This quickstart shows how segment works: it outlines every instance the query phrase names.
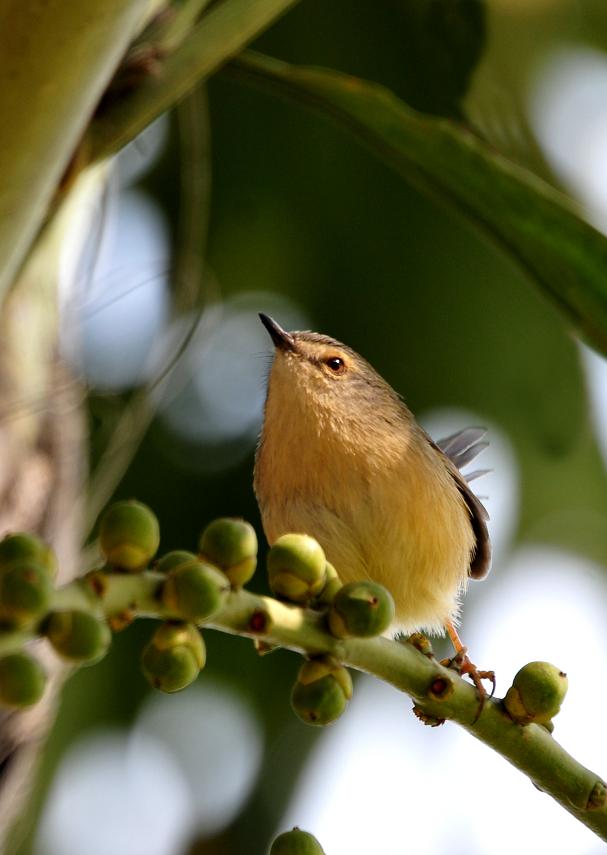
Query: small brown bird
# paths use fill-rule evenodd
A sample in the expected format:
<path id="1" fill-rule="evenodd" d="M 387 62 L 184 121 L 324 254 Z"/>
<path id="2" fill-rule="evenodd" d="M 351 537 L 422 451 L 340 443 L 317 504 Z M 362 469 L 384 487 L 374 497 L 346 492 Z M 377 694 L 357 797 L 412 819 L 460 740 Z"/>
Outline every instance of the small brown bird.
<path id="1" fill-rule="evenodd" d="M 486 446 L 481 428 L 463 431 L 435 444 L 391 386 L 357 352 L 332 338 L 312 332 L 286 332 L 270 316 L 259 315 L 274 342 L 275 354 L 269 378 L 263 428 L 256 456 L 254 484 L 266 535 L 270 544 L 286 532 L 304 532 L 317 538 L 344 583 L 369 578 L 383 585 L 392 593 L 396 608 L 396 629 L 408 633 L 419 630 L 441 635 L 446 630 L 452 640 L 464 672 L 468 672 L 483 695 L 480 679 L 493 679 L 492 672 L 480 672 L 471 663 L 455 629 L 460 599 L 470 578 L 483 579 L 490 567 L 490 544 L 486 525 L 487 513 L 459 470 Z"/>

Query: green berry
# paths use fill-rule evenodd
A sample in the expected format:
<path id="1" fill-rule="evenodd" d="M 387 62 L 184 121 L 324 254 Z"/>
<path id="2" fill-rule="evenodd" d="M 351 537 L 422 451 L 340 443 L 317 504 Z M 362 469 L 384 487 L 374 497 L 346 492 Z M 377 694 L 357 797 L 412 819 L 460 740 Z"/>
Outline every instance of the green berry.
<path id="1" fill-rule="evenodd" d="M 18 562 L 7 566 L 0 574 L 0 622 L 14 628 L 23 628 L 34 622 L 43 616 L 48 608 L 52 591 L 52 583 L 47 569 L 39 564 L 30 560 Z"/>
<path id="2" fill-rule="evenodd" d="M 379 635 L 386 631 L 394 620 L 395 611 L 394 602 L 391 595 L 382 585 L 369 581 L 364 581 L 346 584 L 336 593 L 329 615 L 329 624 L 332 634 L 339 638 L 356 637 L 371 637 Z"/>
<path id="3" fill-rule="evenodd" d="M 326 562 L 326 582 L 318 598 L 319 603 L 325 605 L 330 605 L 334 600 L 337 593 L 343 586 L 343 584 L 339 577 L 335 568 L 330 562 Z"/>
<path id="4" fill-rule="evenodd" d="M 349 671 L 331 656 L 327 655 L 308 660 L 303 663 L 298 674 L 298 681 L 304 685 L 308 685 L 322 679 L 327 676 L 333 677 L 340 686 L 345 696 L 346 700 L 350 700 L 353 692 L 353 686 Z"/>
<path id="5" fill-rule="evenodd" d="M 0 542 L 0 572 L 7 567 L 17 562 L 27 562 L 31 561 L 45 568 L 51 578 L 55 577 L 57 569 L 56 558 L 52 549 L 36 536 L 28 533 L 16 533 L 5 536 Z"/>
<path id="6" fill-rule="evenodd" d="M 300 683 L 296 683 L 293 689 L 291 697 L 292 707 L 300 719 L 309 724 L 319 726 L 324 726 L 336 720 L 342 714 L 346 707 L 347 701 L 340 686 L 330 675 L 307 685 Z"/>
<path id="7" fill-rule="evenodd" d="M 153 687 L 168 693 L 179 691 L 185 688 L 195 680 L 206 661 L 206 648 L 199 630 L 193 624 L 177 622 L 165 622 L 157 629 L 142 655 L 142 669 L 146 678 Z"/>
<path id="8" fill-rule="evenodd" d="M 522 724 L 533 722 L 540 724 L 547 724 L 559 711 L 567 691 L 568 685 L 567 675 L 555 666 L 547 662 L 535 661 L 523 666 L 515 676 L 512 687 L 508 691 L 504 700 L 504 704 L 512 719 Z"/>
<path id="9" fill-rule="evenodd" d="M 38 702 L 43 694 L 46 681 L 46 675 L 38 660 L 23 652 L 6 655 L 0 659 L 0 704 L 15 708 L 28 707 Z"/>
<path id="10" fill-rule="evenodd" d="M 278 836 L 273 843 L 270 851 L 270 855 L 324 855 L 324 851 L 315 837 L 310 833 L 303 831 L 296 827 L 290 831 L 284 833 Z"/>
<path id="11" fill-rule="evenodd" d="M 58 654 L 69 661 L 92 664 L 100 660 L 106 653 L 111 642 L 111 633 L 107 624 L 86 612 L 75 610 L 54 612 L 49 618 L 45 628 L 45 634 Z"/>
<path id="12" fill-rule="evenodd" d="M 150 508 L 135 500 L 115 502 L 106 510 L 101 519 L 99 531 L 99 541 L 101 549 L 107 561 L 111 566 L 132 572 L 137 572 L 143 569 L 153 557 L 158 549 L 160 537 L 158 520 Z"/>
<path id="13" fill-rule="evenodd" d="M 164 584 L 162 597 L 164 606 L 177 617 L 194 622 L 202 621 L 218 610 L 223 604 L 228 592 L 228 583 L 224 575 L 217 568 L 194 557 L 191 561 L 177 565 L 170 571 Z"/>
<path id="14" fill-rule="evenodd" d="M 268 553 L 267 566 L 270 587 L 275 595 L 295 602 L 306 603 L 320 593 L 324 587 L 327 579 L 326 560 L 323 549 L 314 538 L 301 534 L 285 534 L 276 540 Z"/>
<path id="15" fill-rule="evenodd" d="M 241 519 L 233 518 L 220 518 L 210 523 L 202 533 L 199 544 L 199 548 L 202 558 L 220 568 L 228 577 L 232 586 L 239 589 L 252 578 L 256 568 L 258 543 L 254 528 L 247 522 Z"/>
<path id="16" fill-rule="evenodd" d="M 183 550 L 175 550 L 165 554 L 153 568 L 158 572 L 165 574 L 167 574 L 173 569 L 180 566 L 197 560 L 197 556 L 191 552 Z"/>
<path id="17" fill-rule="evenodd" d="M 291 699 L 292 706 L 298 717 L 309 724 L 323 726 L 336 720 L 343 712 L 352 695 L 353 688 L 349 671 L 329 656 L 306 661 L 302 666 L 292 692 Z"/>
<path id="18" fill-rule="evenodd" d="M 327 583 L 334 580 L 338 580 L 339 576 L 336 569 L 333 564 L 327 561 L 325 566 L 326 578 Z"/>

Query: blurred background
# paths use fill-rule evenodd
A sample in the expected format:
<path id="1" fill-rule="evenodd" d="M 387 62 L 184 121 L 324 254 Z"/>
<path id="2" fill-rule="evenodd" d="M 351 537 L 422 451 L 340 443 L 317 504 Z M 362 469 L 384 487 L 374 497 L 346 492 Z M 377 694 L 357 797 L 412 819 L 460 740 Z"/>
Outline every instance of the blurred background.
<path id="1" fill-rule="evenodd" d="M 601 713 L 607 702 L 607 475 L 607 365 L 570 335 L 564 321 L 511 261 L 456 216 L 414 190 L 339 129 L 309 111 L 220 74 L 119 155 L 105 190 L 92 179 L 62 261 L 62 348 L 73 369 L 86 384 L 92 449 L 91 523 L 110 497 L 136 497 L 152 506 L 161 520 L 163 550 L 193 547 L 203 525 L 218 515 L 244 516 L 261 529 L 252 489 L 252 467 L 271 349 L 256 312 L 270 313 L 286 328 L 312 329 L 332 335 L 360 351 L 398 391 L 436 439 L 466 425 L 487 425 L 491 445 L 478 463 L 493 472 L 475 485 L 490 511 L 495 556 L 489 580 L 472 584 L 464 606 L 462 635 L 479 667 L 495 669 L 501 696 L 521 664 L 547 658 L 569 673 L 571 689 L 554 734 L 575 757 L 600 772 L 607 764 Z M 208 631 L 208 665 L 195 685 L 175 697 L 152 693 L 140 673 L 138 656 L 153 627 L 143 620 L 117 636 L 107 659 L 69 680 L 44 761 L 23 852 L 38 855 L 178 855 L 184 853 L 265 855 L 273 835 L 296 824 L 316 834 L 329 855 L 534 852 L 599 853 L 601 842 L 497 756 L 452 725 L 428 730 L 411 715 L 409 699 L 375 680 L 357 677 L 353 702 L 341 720 L 321 733 L 300 723 L 290 711 L 289 694 L 299 662 L 281 650 L 261 660 L 248 641 Z M 253 46 L 294 63 L 324 65 L 382 83 L 419 110 L 468 120 L 493 146 L 565 191 L 599 229 L 607 229 L 607 10 L 600 0 L 467 0 L 302 1 Z M 262 559 L 252 588 L 266 591 Z M 123 478 L 120 467 L 135 453 Z"/>

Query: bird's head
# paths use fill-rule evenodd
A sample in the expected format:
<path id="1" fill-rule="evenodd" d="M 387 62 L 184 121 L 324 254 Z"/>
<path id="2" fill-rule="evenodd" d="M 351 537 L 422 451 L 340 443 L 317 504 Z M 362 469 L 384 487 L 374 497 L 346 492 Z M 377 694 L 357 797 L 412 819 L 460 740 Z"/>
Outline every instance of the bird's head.
<path id="1" fill-rule="evenodd" d="M 260 318 L 274 342 L 275 353 L 270 376 L 270 392 L 275 405 L 302 414 L 313 413 L 321 424 L 333 423 L 342 426 L 357 422 L 363 429 L 402 422 L 406 409 L 394 391 L 372 367 L 369 363 L 351 348 L 330 337 L 312 332 L 287 332 L 269 316 L 260 313 Z"/>

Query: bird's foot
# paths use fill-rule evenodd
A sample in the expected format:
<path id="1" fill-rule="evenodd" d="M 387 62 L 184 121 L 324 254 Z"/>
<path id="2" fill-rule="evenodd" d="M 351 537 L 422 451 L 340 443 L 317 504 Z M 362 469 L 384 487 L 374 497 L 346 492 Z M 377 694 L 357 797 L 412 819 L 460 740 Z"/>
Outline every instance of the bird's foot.
<path id="1" fill-rule="evenodd" d="M 496 686 L 496 680 L 494 671 L 479 670 L 475 664 L 471 661 L 467 654 L 467 649 L 464 647 L 450 659 L 442 660 L 441 664 L 456 671 L 462 676 L 468 675 L 474 684 L 477 690 L 479 698 L 479 704 L 475 718 L 473 724 L 478 720 L 483 710 L 487 697 L 493 697 Z M 487 680 L 491 682 L 492 686 L 489 696 L 483 684 L 482 680 Z"/>

